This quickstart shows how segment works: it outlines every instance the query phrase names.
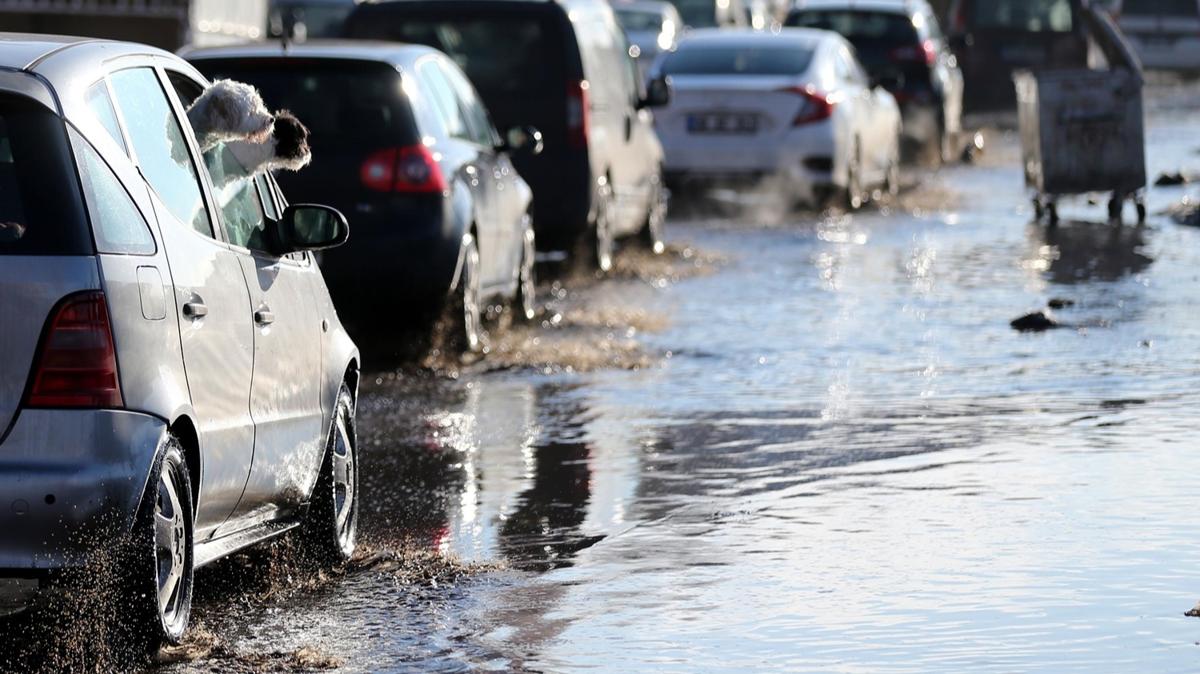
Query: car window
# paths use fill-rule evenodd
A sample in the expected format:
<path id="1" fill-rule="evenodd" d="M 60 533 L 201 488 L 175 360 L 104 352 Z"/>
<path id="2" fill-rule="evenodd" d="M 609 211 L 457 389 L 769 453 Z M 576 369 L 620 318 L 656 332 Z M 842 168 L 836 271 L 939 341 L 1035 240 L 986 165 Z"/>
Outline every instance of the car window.
<path id="1" fill-rule="evenodd" d="M 805 72 L 812 61 L 814 50 L 810 47 L 795 44 L 746 46 L 720 46 L 698 45 L 693 42 L 693 46 L 685 46 L 665 57 L 661 69 L 665 75 L 793 75 Z"/>
<path id="2" fill-rule="evenodd" d="M 71 138 L 90 216 L 97 251 L 102 253 L 142 255 L 153 255 L 156 251 L 156 245 L 146 220 L 135 203 L 113 171 L 92 146 L 78 134 L 72 131 Z"/>
<path id="3" fill-rule="evenodd" d="M 517 12 L 507 7 L 500 11 L 479 10 L 466 14 L 444 9 L 405 9 L 399 2 L 376 6 L 379 11 L 363 11 L 367 5 L 358 10 L 347 31 L 355 38 L 382 39 L 428 45 L 445 53 L 464 71 L 486 100 L 493 95 L 511 96 L 563 91 L 567 81 L 562 34 L 550 12 L 538 8 L 536 12 Z"/>
<path id="4" fill-rule="evenodd" d="M 622 8 L 616 8 L 615 12 L 620 22 L 626 31 L 637 32 L 650 32 L 657 33 L 662 30 L 664 17 L 661 12 L 649 10 Z"/>
<path id="5" fill-rule="evenodd" d="M 238 152 L 244 145 L 222 143 L 204 153 L 204 159 L 213 187 L 213 196 L 219 210 L 222 229 L 229 243 L 254 250 L 263 251 L 268 250 L 265 235 L 266 222 L 254 174 L 248 171 Z"/>
<path id="6" fill-rule="evenodd" d="M 93 250 L 64 125 L 61 118 L 35 102 L 19 96 L 0 94 L 0 255 L 73 255 L 90 254 Z"/>
<path id="7" fill-rule="evenodd" d="M 121 149 L 128 153 L 120 128 L 106 83 L 102 81 L 90 86 L 85 95 L 85 102 L 94 115 Z"/>
<path id="8" fill-rule="evenodd" d="M 446 131 L 448 136 L 465 140 L 473 140 L 454 90 L 435 60 L 425 60 L 418 67 L 418 76 L 424 84 L 424 89 L 439 117 L 442 125 Z"/>
<path id="9" fill-rule="evenodd" d="M 491 147 L 495 145 L 498 140 L 488 115 L 473 87 L 463 74 L 449 63 L 444 61 L 438 61 L 439 68 L 445 78 L 452 86 L 469 125 L 472 140 L 482 146 Z"/>
<path id="10" fill-rule="evenodd" d="M 219 214 L 220 225 L 227 241 L 235 245 L 255 250 L 266 250 L 264 237 L 265 219 L 254 174 L 245 167 L 251 160 L 242 161 L 247 146 L 237 143 L 220 143 L 203 153 L 204 165 L 209 177 Z M 189 105 L 203 93 L 203 86 L 180 73 L 168 71 L 168 79 L 180 100 Z"/>
<path id="11" fill-rule="evenodd" d="M 1071 32 L 1073 27 L 1071 0 L 990 0 L 973 4 L 974 23 L 977 28 L 994 28 L 1027 32 Z"/>
<path id="12" fill-rule="evenodd" d="M 165 92 L 152 68 L 139 67 L 112 73 L 111 82 L 117 103 L 122 113 L 138 164 L 143 174 L 169 212 L 182 222 L 208 237 L 213 235 L 211 223 L 203 198 L 197 171 L 181 127 L 172 110 Z"/>

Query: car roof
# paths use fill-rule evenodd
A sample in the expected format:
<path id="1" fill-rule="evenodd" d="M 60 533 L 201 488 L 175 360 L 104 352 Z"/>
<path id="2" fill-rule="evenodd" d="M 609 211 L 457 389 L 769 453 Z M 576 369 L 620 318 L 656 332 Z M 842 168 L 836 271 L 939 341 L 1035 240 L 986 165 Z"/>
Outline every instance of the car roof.
<path id="1" fill-rule="evenodd" d="M 301 43 L 261 42 L 206 48 L 185 48 L 179 54 L 189 60 L 276 58 L 289 58 L 373 61 L 397 66 L 407 64 L 421 55 L 437 51 L 428 46 L 395 42 L 358 40 L 312 40 Z"/>
<path id="2" fill-rule="evenodd" d="M 760 31 L 749 28 L 741 29 L 717 28 L 693 29 L 686 34 L 681 42 L 680 47 L 688 46 L 695 48 L 699 42 L 705 47 L 750 45 L 776 40 L 794 42 L 797 46 L 814 47 L 825 41 L 842 41 L 841 35 L 830 31 L 806 28 L 783 28 L 777 31 Z"/>
<path id="3" fill-rule="evenodd" d="M 905 14 L 911 13 L 928 4 L 919 0 L 795 0 L 791 10 L 853 10 Z"/>
<path id="4" fill-rule="evenodd" d="M 23 70 L 30 69 L 38 62 L 57 52 L 79 44 L 98 41 L 86 38 L 51 35 L 12 33 L 0 33 L 0 68 Z"/>

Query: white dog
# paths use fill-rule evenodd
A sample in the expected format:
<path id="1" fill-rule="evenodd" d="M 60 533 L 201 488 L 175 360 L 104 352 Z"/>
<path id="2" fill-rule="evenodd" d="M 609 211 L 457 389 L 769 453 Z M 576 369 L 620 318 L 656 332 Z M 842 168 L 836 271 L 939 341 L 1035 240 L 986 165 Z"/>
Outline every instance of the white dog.
<path id="1" fill-rule="evenodd" d="M 297 171 L 311 163 L 311 153 L 308 143 L 309 131 L 296 117 L 286 110 L 273 114 L 267 109 L 257 89 L 250 85 L 229 80 L 219 80 L 206 89 L 188 109 L 187 114 L 203 153 L 208 153 L 224 143 L 225 151 L 222 157 L 222 177 L 213 176 L 221 187 L 230 182 L 266 171 L 280 169 Z M 236 161 L 237 166 L 231 165 L 230 156 Z"/>
<path id="2" fill-rule="evenodd" d="M 257 89 L 250 85 L 230 80 L 218 80 L 206 89 L 188 109 L 187 116 L 195 132 L 202 152 L 208 151 L 220 143 L 231 141 L 264 142 L 271 134 L 274 118 L 265 105 Z"/>

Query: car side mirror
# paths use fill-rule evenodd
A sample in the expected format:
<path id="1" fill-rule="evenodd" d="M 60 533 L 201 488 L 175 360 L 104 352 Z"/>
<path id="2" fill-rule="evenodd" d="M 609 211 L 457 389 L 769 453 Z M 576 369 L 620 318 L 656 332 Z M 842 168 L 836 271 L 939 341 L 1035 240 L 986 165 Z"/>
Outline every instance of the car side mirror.
<path id="1" fill-rule="evenodd" d="M 327 206 L 311 204 L 292 204 L 287 207 L 277 227 L 278 246 L 282 254 L 303 251 L 323 250 L 339 246 L 346 242 L 349 236 L 349 228 L 346 218 L 340 211 Z"/>
<path id="2" fill-rule="evenodd" d="M 506 133 L 503 141 L 498 149 L 505 152 L 514 153 L 523 153 L 535 156 L 540 154 L 544 147 L 542 134 L 539 130 L 531 126 L 517 126 L 509 129 Z"/>
<path id="3" fill-rule="evenodd" d="M 666 106 L 670 103 L 672 96 L 672 87 L 669 77 L 665 76 L 658 76 L 648 82 L 646 86 L 646 95 L 639 103 L 639 108 L 649 108 Z"/>

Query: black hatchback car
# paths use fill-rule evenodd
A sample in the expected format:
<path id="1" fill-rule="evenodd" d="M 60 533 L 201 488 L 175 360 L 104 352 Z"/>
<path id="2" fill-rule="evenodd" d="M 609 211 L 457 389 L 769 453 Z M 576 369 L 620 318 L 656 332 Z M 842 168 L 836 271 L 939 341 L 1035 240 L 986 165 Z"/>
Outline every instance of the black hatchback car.
<path id="1" fill-rule="evenodd" d="M 907 148 L 927 149 L 946 162 L 956 153 L 955 141 L 962 128 L 963 76 L 940 28 L 931 5 L 923 0 L 799 0 L 787 16 L 785 26 L 825 29 L 839 33 L 854 46 L 860 61 L 873 80 L 882 84 L 894 95 L 902 113 L 904 138 Z"/>
<path id="2" fill-rule="evenodd" d="M 501 128 L 533 126 L 544 136 L 544 153 L 514 157 L 518 169 L 533 188 L 538 247 L 547 251 L 575 251 L 578 243 L 594 265 L 605 271 L 611 264 L 615 238 L 638 233 L 655 251 L 662 250 L 661 231 L 666 209 L 666 194 L 662 179 L 662 153 L 649 108 L 666 103 L 670 95 L 665 82 L 649 87 L 650 95 L 643 94 L 637 67 L 624 34 L 606 0 L 404 0 L 360 4 L 346 21 L 346 36 L 357 39 L 380 39 L 425 44 L 444 51 L 467 73 Z"/>
<path id="3" fill-rule="evenodd" d="M 1082 15 L 1084 0 L 955 0 L 950 8 L 948 28 L 950 43 L 964 72 L 966 83 L 964 103 L 968 111 L 989 110 L 1015 107 L 1016 97 L 1011 75 L 1018 70 L 1036 68 L 1087 68 L 1089 43 Z"/>
<path id="4" fill-rule="evenodd" d="M 387 335 L 367 332 L 389 326 L 408 313 L 423 321 L 449 307 L 458 324 L 457 337 L 464 351 L 480 349 L 482 317 L 490 307 L 511 303 L 518 318 L 533 318 L 535 244 L 531 216 L 531 190 L 513 167 L 511 156 L 537 152 L 537 130 L 516 128 L 501 138 L 476 93 L 460 69 L 443 54 L 426 46 L 360 42 L 315 41 L 297 45 L 261 44 L 190 51 L 184 56 L 211 78 L 230 78 L 257 86 L 270 109 L 289 109 L 310 128 L 313 163 L 303 171 L 277 176 L 288 193 L 334 205 L 355 223 L 353 241 L 322 256 L 321 267 L 343 320 L 360 339 L 377 342 Z"/>

